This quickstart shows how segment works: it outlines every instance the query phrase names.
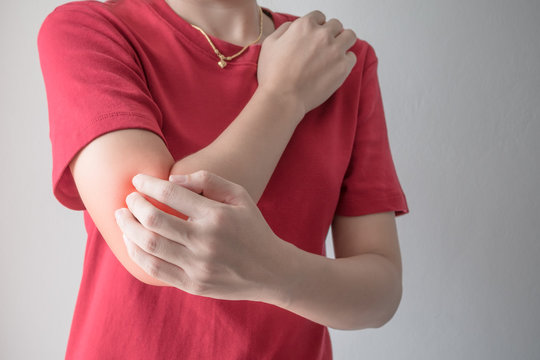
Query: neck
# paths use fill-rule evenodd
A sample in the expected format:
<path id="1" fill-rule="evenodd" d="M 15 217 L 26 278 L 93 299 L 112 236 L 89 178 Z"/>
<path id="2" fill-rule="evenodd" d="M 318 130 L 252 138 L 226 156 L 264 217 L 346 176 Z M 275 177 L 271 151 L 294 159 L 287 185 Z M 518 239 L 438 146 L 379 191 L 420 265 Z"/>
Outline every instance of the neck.
<path id="1" fill-rule="evenodd" d="M 259 35 L 260 29 L 260 17 L 258 5 L 255 0 L 165 0 L 176 13 L 189 23 L 198 26 L 208 34 L 228 42 L 242 47 L 247 45 L 256 40 Z M 258 43 L 262 43 L 265 37 L 269 35 L 275 30 L 273 22 L 263 11 L 263 33 Z"/>

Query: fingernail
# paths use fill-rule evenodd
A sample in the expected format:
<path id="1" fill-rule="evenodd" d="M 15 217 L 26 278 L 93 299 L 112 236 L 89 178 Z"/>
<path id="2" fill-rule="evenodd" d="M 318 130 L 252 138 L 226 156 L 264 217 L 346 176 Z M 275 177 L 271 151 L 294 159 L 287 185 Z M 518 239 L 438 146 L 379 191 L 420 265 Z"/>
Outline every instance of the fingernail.
<path id="1" fill-rule="evenodd" d="M 126 244 L 128 243 L 128 240 L 125 234 L 122 234 L 123 239 Z"/>
<path id="2" fill-rule="evenodd" d="M 187 177 L 188 176 L 179 174 L 177 175 L 172 175 L 169 177 L 169 181 L 171 182 L 180 183 L 184 183 L 187 181 Z"/>

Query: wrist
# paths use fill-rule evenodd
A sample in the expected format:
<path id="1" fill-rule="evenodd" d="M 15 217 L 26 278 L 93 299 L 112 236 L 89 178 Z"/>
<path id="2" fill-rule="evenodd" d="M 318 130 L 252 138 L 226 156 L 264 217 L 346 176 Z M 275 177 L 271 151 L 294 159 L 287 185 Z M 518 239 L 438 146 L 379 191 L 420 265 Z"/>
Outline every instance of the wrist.
<path id="1" fill-rule="evenodd" d="M 274 305 L 284 309 L 288 309 L 294 298 L 296 293 L 300 287 L 301 282 L 301 266 L 304 261 L 303 256 L 304 251 L 292 244 L 281 239 L 276 234 L 277 242 L 276 251 L 269 266 L 269 270 L 272 275 L 264 287 L 263 297 L 262 301 L 266 303 Z"/>
<path id="2" fill-rule="evenodd" d="M 279 109 L 283 112 L 290 115 L 294 120 L 296 125 L 301 122 L 306 113 L 305 105 L 298 97 L 291 94 L 287 94 L 283 92 L 277 90 L 273 90 L 263 86 L 259 86 L 255 93 L 263 98 L 272 105 L 272 108 Z"/>

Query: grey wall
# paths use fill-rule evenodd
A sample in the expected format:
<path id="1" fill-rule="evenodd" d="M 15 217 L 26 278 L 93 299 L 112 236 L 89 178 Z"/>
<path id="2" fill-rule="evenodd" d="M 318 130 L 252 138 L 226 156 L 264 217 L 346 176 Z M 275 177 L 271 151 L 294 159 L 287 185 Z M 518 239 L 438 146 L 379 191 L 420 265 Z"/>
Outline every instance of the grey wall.
<path id="1" fill-rule="evenodd" d="M 411 213 L 397 219 L 404 267 L 404 295 L 398 312 L 384 328 L 350 332 L 332 331 L 335 359 L 540 359 L 540 235 L 540 162 L 540 114 L 540 1 L 534 0 L 374 1 L 359 0 L 305 1 L 266 0 L 260 3 L 274 10 L 301 15 L 318 8 L 329 17 L 336 17 L 373 45 L 380 59 L 379 72 L 392 150 L 398 173 L 409 202 Z M 2 176 L 0 273 L 2 277 L 0 304 L 0 359 L 58 359 L 63 357 L 81 274 L 85 240 L 81 214 L 63 208 L 52 197 L 50 179 L 51 164 L 45 92 L 39 67 L 36 45 L 37 30 L 46 15 L 64 1 L 52 0 L 2 2 L 0 6 L 0 99 Z"/>

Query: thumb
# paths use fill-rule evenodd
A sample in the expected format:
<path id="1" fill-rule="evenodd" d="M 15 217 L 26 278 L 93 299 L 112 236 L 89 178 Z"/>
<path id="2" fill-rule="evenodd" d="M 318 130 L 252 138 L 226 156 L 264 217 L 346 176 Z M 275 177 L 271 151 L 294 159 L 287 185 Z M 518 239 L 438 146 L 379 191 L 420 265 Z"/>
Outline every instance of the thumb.
<path id="1" fill-rule="evenodd" d="M 201 170 L 191 174 L 183 175 L 172 175 L 169 177 L 169 181 L 175 184 L 186 188 L 207 198 L 215 201 L 233 205 L 238 205 L 245 202 L 246 190 L 240 185 L 232 182 L 215 174 L 205 170 Z"/>

